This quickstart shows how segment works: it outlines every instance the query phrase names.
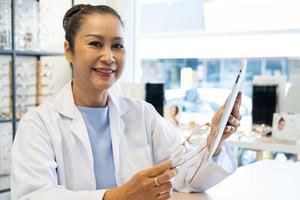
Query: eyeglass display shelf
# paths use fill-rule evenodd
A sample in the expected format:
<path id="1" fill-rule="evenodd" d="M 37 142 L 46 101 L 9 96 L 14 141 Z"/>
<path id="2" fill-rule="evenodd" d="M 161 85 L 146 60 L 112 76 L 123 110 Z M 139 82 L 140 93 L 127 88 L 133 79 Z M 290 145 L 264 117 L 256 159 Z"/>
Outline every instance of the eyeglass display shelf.
<path id="1" fill-rule="evenodd" d="M 20 119 L 18 118 L 14 120 L 12 119 L 0 119 L 0 123 L 3 123 L 16 121 L 20 121 Z"/>
<path id="2" fill-rule="evenodd" d="M 14 120 L 12 119 L 0 119 L 0 123 L 11 122 Z"/>
<path id="3" fill-rule="evenodd" d="M 8 175 L 4 175 L 6 176 L 0 176 L 0 193 L 10 192 L 10 176 Z"/>
<path id="4" fill-rule="evenodd" d="M 3 55 L 11 55 L 15 53 L 17 54 L 15 55 L 24 56 L 62 56 L 65 54 L 62 52 L 55 52 L 39 51 L 27 51 L 15 50 L 17 51 L 9 50 L 0 50 L 0 54 Z"/>
<path id="5" fill-rule="evenodd" d="M 10 188 L 5 188 L 7 189 L 0 189 L 0 193 L 3 193 L 10 192 Z"/>

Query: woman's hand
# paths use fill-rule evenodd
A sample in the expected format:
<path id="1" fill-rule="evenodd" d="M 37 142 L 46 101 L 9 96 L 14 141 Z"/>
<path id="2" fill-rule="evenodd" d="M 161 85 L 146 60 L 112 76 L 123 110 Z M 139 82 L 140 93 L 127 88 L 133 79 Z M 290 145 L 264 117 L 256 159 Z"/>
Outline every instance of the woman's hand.
<path id="1" fill-rule="evenodd" d="M 122 200 L 164 200 L 170 198 L 170 194 L 172 187 L 170 180 L 176 175 L 176 169 L 171 169 L 171 161 L 168 160 L 162 163 L 141 171 L 132 177 L 130 181 L 119 187 L 109 190 L 105 193 L 104 200 Z"/>
<path id="2" fill-rule="evenodd" d="M 236 100 L 231 114 L 228 120 L 227 126 L 226 126 L 221 140 L 214 154 L 214 156 L 218 155 L 221 151 L 223 142 L 232 134 L 235 132 L 240 125 L 239 121 L 241 120 L 241 116 L 239 112 L 239 111 L 241 104 L 241 92 L 239 92 Z M 209 147 L 210 147 L 214 136 L 216 133 L 217 128 L 223 113 L 224 112 L 225 104 L 215 113 L 215 114 L 212 120 L 212 124 L 211 131 L 207 139 L 208 148 Z"/>

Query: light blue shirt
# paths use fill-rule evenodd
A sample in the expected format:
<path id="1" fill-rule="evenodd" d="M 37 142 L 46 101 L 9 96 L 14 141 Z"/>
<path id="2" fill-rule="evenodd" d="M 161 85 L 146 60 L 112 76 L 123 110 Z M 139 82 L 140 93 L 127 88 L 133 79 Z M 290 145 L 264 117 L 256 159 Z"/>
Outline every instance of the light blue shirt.
<path id="1" fill-rule="evenodd" d="M 116 187 L 115 168 L 113 157 L 111 134 L 109 124 L 108 106 L 104 107 L 98 108 L 78 107 L 82 115 L 86 125 L 91 145 L 93 155 L 94 165 L 94 170 L 96 181 L 96 189 L 104 189 Z"/>

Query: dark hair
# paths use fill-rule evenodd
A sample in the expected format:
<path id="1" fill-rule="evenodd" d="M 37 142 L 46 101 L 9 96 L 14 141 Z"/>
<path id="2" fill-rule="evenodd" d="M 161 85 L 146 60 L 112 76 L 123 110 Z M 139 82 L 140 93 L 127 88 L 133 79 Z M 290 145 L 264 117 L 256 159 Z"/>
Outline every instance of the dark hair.
<path id="1" fill-rule="evenodd" d="M 177 105 L 173 105 L 173 106 L 175 109 L 175 114 L 178 114 L 179 110 L 179 107 Z"/>
<path id="2" fill-rule="evenodd" d="M 84 16 L 96 13 L 101 14 L 110 14 L 114 16 L 119 20 L 122 25 L 123 26 L 124 26 L 123 22 L 119 14 L 112 8 L 108 6 L 104 5 L 99 5 L 95 6 L 87 4 L 79 4 L 70 8 L 65 14 L 63 20 L 63 27 L 65 31 L 65 38 L 68 43 L 69 43 L 72 53 L 74 49 L 74 39 L 80 28 L 82 24 Z"/>
<path id="3" fill-rule="evenodd" d="M 281 122 L 285 122 L 284 118 L 282 117 L 281 117 L 278 122 L 280 123 Z"/>
<path id="4" fill-rule="evenodd" d="M 175 107 L 176 115 L 179 111 L 179 110 L 178 106 L 175 105 Z"/>

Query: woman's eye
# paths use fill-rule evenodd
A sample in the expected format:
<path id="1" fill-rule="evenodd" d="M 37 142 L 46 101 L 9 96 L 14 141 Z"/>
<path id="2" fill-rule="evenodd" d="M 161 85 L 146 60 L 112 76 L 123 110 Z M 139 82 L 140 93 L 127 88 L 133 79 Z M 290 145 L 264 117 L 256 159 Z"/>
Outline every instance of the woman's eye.
<path id="1" fill-rule="evenodd" d="M 94 42 L 90 42 L 89 45 L 96 47 L 100 47 L 103 45 L 101 43 L 97 41 L 92 41 Z"/>
<path id="2" fill-rule="evenodd" d="M 121 49 L 124 49 L 124 45 L 122 44 L 115 44 L 114 43 L 113 48 Z"/>

